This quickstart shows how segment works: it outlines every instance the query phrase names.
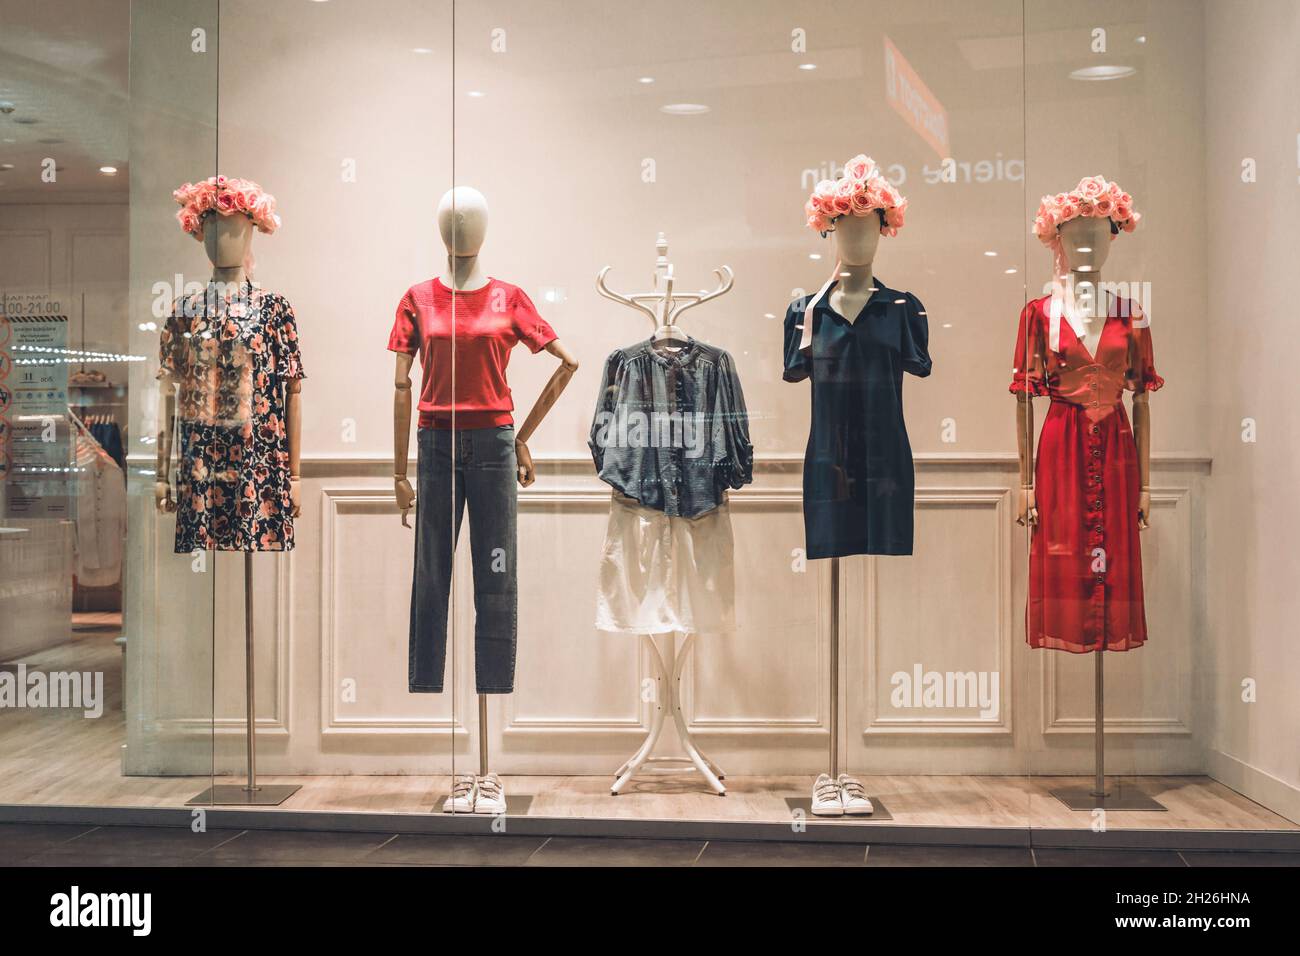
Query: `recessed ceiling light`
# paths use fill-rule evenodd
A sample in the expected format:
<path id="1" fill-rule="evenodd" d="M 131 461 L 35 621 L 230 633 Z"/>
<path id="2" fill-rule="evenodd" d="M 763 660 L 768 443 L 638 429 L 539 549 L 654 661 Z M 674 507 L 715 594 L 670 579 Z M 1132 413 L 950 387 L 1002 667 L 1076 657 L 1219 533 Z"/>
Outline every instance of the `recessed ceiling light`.
<path id="1" fill-rule="evenodd" d="M 1017 269 L 1013 267 L 1004 270 L 1004 274 L 1008 274 L 1009 275 L 1017 273 Z"/>
<path id="2" fill-rule="evenodd" d="M 429 54 L 433 52 L 431 48 L 421 47 L 412 48 L 412 52 L 418 54 Z"/>
<path id="3" fill-rule="evenodd" d="M 809 71 L 816 70 L 818 66 L 814 63 L 804 63 L 799 65 L 799 70 Z"/>
<path id="4" fill-rule="evenodd" d="M 117 167 L 109 165 L 99 167 L 98 171 L 102 174 L 108 176 L 116 175 L 118 171 Z"/>
<path id="5" fill-rule="evenodd" d="M 1137 71 L 1135 67 L 1119 65 L 1107 65 L 1103 64 L 1079 69 L 1070 72 L 1069 77 L 1074 80 L 1085 81 L 1105 81 L 1125 78 L 1135 75 Z"/>
<path id="6" fill-rule="evenodd" d="M 988 250 L 983 253 L 984 256 L 989 257 L 997 257 L 997 252 L 992 250 Z"/>
<path id="7" fill-rule="evenodd" d="M 472 90 L 467 92 L 467 96 L 474 98 L 482 98 L 487 94 L 483 91 L 476 90 Z"/>
<path id="8" fill-rule="evenodd" d="M 1144 35 L 1140 35 L 1135 38 L 1135 42 L 1138 44 L 1145 44 L 1147 41 L 1147 37 Z"/>
<path id="9" fill-rule="evenodd" d="M 655 83 L 655 78 L 648 76 L 643 76 L 638 79 L 638 83 L 647 85 Z"/>
<path id="10" fill-rule="evenodd" d="M 1091 247 L 1078 247 L 1076 252 L 1083 253 L 1089 253 L 1093 251 Z"/>
<path id="11" fill-rule="evenodd" d="M 0 166 L 0 170 L 6 171 L 11 170 L 15 168 L 14 164 L 10 163 L 2 163 Z"/>
<path id="12" fill-rule="evenodd" d="M 666 104 L 660 108 L 662 112 L 672 115 L 701 115 L 710 112 L 710 107 L 704 104 L 688 103 Z"/>
<path id="13" fill-rule="evenodd" d="M 943 323 L 942 327 L 946 329 L 949 329 L 953 327 L 951 323 Z"/>
<path id="14" fill-rule="evenodd" d="M 822 258 L 820 253 L 810 253 L 808 257 L 812 260 L 819 260 Z"/>

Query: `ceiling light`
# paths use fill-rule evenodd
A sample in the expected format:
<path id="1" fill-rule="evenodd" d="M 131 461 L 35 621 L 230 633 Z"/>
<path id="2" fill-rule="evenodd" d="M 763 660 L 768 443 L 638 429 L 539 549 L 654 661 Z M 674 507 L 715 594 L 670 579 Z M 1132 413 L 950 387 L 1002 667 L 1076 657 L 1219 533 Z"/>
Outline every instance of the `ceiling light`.
<path id="1" fill-rule="evenodd" d="M 946 329 L 949 329 L 953 327 L 951 323 L 943 323 L 942 327 Z"/>
<path id="2" fill-rule="evenodd" d="M 814 63 L 804 63 L 799 65 L 799 70 L 809 71 L 816 70 L 818 66 Z"/>
<path id="3" fill-rule="evenodd" d="M 1091 247 L 1078 247 L 1076 251 L 1080 253 L 1089 253 L 1093 251 Z"/>
<path id="4" fill-rule="evenodd" d="M 11 170 L 15 168 L 14 164 L 10 163 L 2 163 L 0 166 L 0 170 L 6 171 Z"/>
<path id="5" fill-rule="evenodd" d="M 638 78 L 638 83 L 647 85 L 655 83 L 654 77 L 645 76 Z"/>
<path id="6" fill-rule="evenodd" d="M 1135 42 L 1138 44 L 1145 44 L 1147 41 L 1147 37 L 1144 35 L 1140 35 L 1135 38 Z"/>
<path id="7" fill-rule="evenodd" d="M 116 175 L 118 171 L 118 168 L 110 165 L 100 166 L 98 172 L 107 176 L 112 176 Z"/>
<path id="8" fill-rule="evenodd" d="M 710 107 L 704 104 L 686 103 L 666 104 L 660 108 L 662 112 L 672 115 L 701 115 L 710 112 Z"/>
<path id="9" fill-rule="evenodd" d="M 822 256 L 818 253 L 810 253 L 808 257 L 812 260 L 820 260 Z"/>
<path id="10" fill-rule="evenodd" d="M 418 54 L 429 54 L 433 52 L 431 48 L 421 47 L 412 48 L 412 52 Z"/>
<path id="11" fill-rule="evenodd" d="M 467 96 L 474 98 L 481 98 L 487 95 L 485 92 L 477 90 L 472 90 L 467 92 Z"/>
<path id="12" fill-rule="evenodd" d="M 1004 274 L 1011 275 L 1017 273 L 1017 269 L 1013 267 L 1004 270 Z"/>
<path id="13" fill-rule="evenodd" d="M 1119 65 L 1106 65 L 1102 64 L 1074 70 L 1068 75 L 1072 79 L 1082 81 L 1103 81 L 1121 79 L 1135 75 L 1137 71 L 1135 67 Z"/>
<path id="14" fill-rule="evenodd" d="M 997 252 L 992 250 L 988 250 L 983 253 L 984 256 L 989 257 L 997 257 Z"/>

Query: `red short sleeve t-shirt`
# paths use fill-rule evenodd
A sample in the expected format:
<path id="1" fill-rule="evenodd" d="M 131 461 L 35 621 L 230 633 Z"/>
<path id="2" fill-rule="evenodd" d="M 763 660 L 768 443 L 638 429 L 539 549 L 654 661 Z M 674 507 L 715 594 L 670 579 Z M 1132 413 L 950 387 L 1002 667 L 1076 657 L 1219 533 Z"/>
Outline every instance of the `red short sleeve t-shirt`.
<path id="1" fill-rule="evenodd" d="M 419 404 L 420 427 L 468 429 L 512 424 L 513 403 L 505 372 L 511 350 L 520 341 L 535 354 L 558 336 L 538 312 L 528 296 L 518 287 L 493 278 L 481 289 L 454 293 L 445 285 L 438 277 L 411 287 L 399 303 L 387 349 L 408 354 L 419 353 L 423 372 Z"/>

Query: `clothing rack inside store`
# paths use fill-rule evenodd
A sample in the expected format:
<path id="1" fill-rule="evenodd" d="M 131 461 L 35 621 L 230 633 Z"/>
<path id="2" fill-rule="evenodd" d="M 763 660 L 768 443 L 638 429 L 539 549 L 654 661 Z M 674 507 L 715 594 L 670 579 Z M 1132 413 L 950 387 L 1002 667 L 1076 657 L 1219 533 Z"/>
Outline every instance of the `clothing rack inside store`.
<path id="1" fill-rule="evenodd" d="M 695 742 L 681 707 L 681 675 L 694 647 L 694 634 L 685 634 L 679 648 L 675 631 L 663 635 L 663 650 L 652 634 L 641 634 L 643 646 L 655 673 L 656 688 L 651 725 L 641 746 L 616 772 L 610 791 L 615 797 L 623 791 L 637 774 L 645 772 L 669 773 L 693 770 L 699 773 L 716 795 L 725 796 L 724 773 L 719 766 L 703 754 Z M 604 297 L 632 308 L 646 316 L 652 324 L 652 339 L 657 343 L 681 342 L 689 338 L 680 331 L 678 320 L 685 311 L 729 292 L 734 283 L 734 273 L 725 265 L 713 271 L 719 282 L 715 289 L 696 292 L 676 292 L 673 264 L 668 259 L 668 245 L 665 233 L 659 232 L 656 243 L 657 252 L 653 291 L 625 294 L 610 289 L 605 281 L 611 266 L 602 267 L 596 281 L 597 292 Z M 668 756 L 653 755 L 669 715 L 673 721 L 683 754 Z"/>

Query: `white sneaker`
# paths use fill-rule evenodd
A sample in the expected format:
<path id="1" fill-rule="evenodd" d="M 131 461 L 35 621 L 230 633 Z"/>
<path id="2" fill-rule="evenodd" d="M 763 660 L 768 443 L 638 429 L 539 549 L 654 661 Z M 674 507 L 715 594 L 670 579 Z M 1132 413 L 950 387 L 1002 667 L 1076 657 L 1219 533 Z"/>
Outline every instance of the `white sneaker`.
<path id="1" fill-rule="evenodd" d="M 459 774 L 454 777 L 452 791 L 443 803 L 443 812 L 450 813 L 472 813 L 475 807 L 477 791 L 477 782 L 475 776 L 471 774 Z"/>
<path id="2" fill-rule="evenodd" d="M 872 815 L 874 808 L 866 793 L 864 786 L 858 779 L 847 774 L 841 773 L 837 782 L 841 790 L 841 798 L 845 815 Z"/>
<path id="3" fill-rule="evenodd" d="M 823 773 L 816 780 L 813 787 L 811 812 L 818 816 L 842 816 L 844 812 L 844 806 L 842 801 L 840 785 L 827 774 Z"/>
<path id="4" fill-rule="evenodd" d="M 508 810 L 503 786 L 498 774 L 492 773 L 478 779 L 478 786 L 477 795 L 474 805 L 474 812 L 480 814 L 503 814 Z"/>

